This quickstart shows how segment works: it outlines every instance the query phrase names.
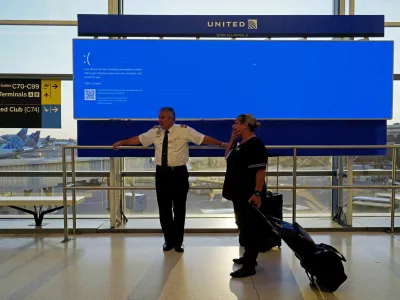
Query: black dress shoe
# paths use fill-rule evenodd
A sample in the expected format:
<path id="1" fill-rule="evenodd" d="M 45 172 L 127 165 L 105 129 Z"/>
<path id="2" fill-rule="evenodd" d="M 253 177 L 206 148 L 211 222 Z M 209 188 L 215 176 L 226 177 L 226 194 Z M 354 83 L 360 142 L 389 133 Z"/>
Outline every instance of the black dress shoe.
<path id="1" fill-rule="evenodd" d="M 181 244 L 179 244 L 175 245 L 175 251 L 180 252 L 184 252 L 184 246 L 182 242 Z"/>
<path id="2" fill-rule="evenodd" d="M 256 274 L 255 268 L 251 268 L 243 266 L 243 267 L 234 272 L 231 272 L 230 275 L 234 278 L 241 278 L 251 276 Z"/>
<path id="3" fill-rule="evenodd" d="M 163 251 L 169 251 L 174 247 L 173 244 L 165 242 L 163 246 Z"/>
<path id="4" fill-rule="evenodd" d="M 244 257 L 239 257 L 241 258 L 234 258 L 233 261 L 234 263 L 243 265 L 245 261 L 244 262 Z M 255 262 L 255 266 L 257 266 L 257 262 Z"/>

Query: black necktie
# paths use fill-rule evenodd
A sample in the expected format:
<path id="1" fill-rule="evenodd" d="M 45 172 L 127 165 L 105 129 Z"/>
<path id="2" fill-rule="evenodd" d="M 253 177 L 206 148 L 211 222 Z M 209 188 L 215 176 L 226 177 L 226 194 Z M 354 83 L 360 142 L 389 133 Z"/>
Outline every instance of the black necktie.
<path id="1" fill-rule="evenodd" d="M 162 152 L 162 167 L 167 167 L 168 165 L 168 135 L 169 131 L 167 130 L 166 129 L 163 141 Z"/>

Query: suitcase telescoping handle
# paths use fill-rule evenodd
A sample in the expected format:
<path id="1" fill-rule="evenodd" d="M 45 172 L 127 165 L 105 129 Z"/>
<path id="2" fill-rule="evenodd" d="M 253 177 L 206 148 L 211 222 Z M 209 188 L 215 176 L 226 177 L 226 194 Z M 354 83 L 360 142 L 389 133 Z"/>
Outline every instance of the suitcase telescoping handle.
<path id="1" fill-rule="evenodd" d="M 277 156 L 277 169 L 276 180 L 277 178 L 276 182 L 277 186 L 276 191 L 278 194 L 279 190 L 279 174 L 278 176 L 279 168 L 279 156 Z"/>
<path id="2" fill-rule="evenodd" d="M 250 204 L 260 215 L 264 220 L 271 228 L 274 233 L 280 237 L 282 236 L 280 234 L 276 227 L 281 227 L 281 221 L 280 219 L 267 215 L 269 216 L 264 215 L 256 205 L 252 202 L 250 202 Z M 275 222 L 271 222 L 270 219 L 274 221 Z M 276 222 L 278 223 L 275 223 Z"/>
<path id="3" fill-rule="evenodd" d="M 276 175 L 276 193 L 280 192 L 279 191 L 279 174 L 278 176 L 279 168 L 279 156 L 277 156 L 277 160 Z M 268 190 L 268 175 L 266 175 L 266 184 Z M 268 171 L 268 163 L 267 165 L 267 170 L 265 171 Z M 268 160 L 266 161 L 268 162 Z"/>

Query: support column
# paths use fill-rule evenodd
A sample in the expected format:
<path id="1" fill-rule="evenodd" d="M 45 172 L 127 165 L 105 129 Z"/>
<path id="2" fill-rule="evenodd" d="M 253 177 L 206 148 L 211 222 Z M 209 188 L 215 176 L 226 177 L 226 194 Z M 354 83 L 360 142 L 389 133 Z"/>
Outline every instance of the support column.
<path id="1" fill-rule="evenodd" d="M 124 13 L 124 0 L 118 0 L 118 13 L 119 15 L 123 15 Z"/>
<path id="2" fill-rule="evenodd" d="M 118 14 L 119 6 L 119 0 L 108 0 L 108 14 Z"/>
<path id="3" fill-rule="evenodd" d="M 115 228 L 121 219 L 119 211 L 120 211 L 119 207 L 120 207 L 119 203 L 120 199 L 119 195 L 120 191 L 118 190 L 108 190 L 108 197 L 110 217 L 110 222 L 111 228 Z M 119 186 L 120 184 L 121 171 L 120 164 L 120 158 L 114 158 L 110 157 L 110 169 L 109 186 Z M 108 0 L 108 14 L 112 15 L 119 14 L 120 4 L 121 0 Z"/>
<path id="4" fill-rule="evenodd" d="M 333 189 L 332 192 L 332 217 L 337 223 L 342 224 L 342 217 L 343 211 L 342 213 L 343 203 L 343 190 Z M 332 169 L 336 171 L 336 176 L 333 176 L 332 181 L 332 186 L 338 186 L 336 185 L 343 186 L 344 170 L 343 166 L 344 162 L 343 157 L 334 156 L 336 157 L 332 157 Z M 332 15 L 345 15 L 345 10 L 346 0 L 333 0 L 333 8 Z"/>
<path id="5" fill-rule="evenodd" d="M 344 216 L 345 218 L 343 209 L 344 205 L 343 194 L 343 189 L 332 189 L 332 219 L 341 225 L 345 225 Z M 344 169 L 344 157 L 338 156 L 333 157 L 332 168 L 336 173 L 332 179 L 332 186 L 344 186 L 344 176 L 345 178 Z"/>

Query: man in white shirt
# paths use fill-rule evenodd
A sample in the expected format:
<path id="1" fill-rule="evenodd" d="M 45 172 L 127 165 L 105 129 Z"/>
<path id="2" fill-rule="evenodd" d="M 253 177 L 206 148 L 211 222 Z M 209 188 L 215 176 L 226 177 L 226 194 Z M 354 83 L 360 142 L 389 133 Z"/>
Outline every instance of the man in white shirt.
<path id="1" fill-rule="evenodd" d="M 179 125 L 175 124 L 175 112 L 173 108 L 169 107 L 160 108 L 159 117 L 159 126 L 155 126 L 146 132 L 134 137 L 114 143 L 113 146 L 117 150 L 120 146 L 137 145 L 141 144 L 145 147 L 155 144 L 156 180 L 156 190 L 161 226 L 164 234 L 165 242 L 163 246 L 163 251 L 168 251 L 175 247 L 176 252 L 184 252 L 183 242 L 186 208 L 187 195 L 189 188 L 188 173 L 186 165 L 189 159 L 189 147 L 188 143 L 192 142 L 197 145 L 204 144 L 216 145 L 223 147 L 227 144 L 200 133 L 186 125 Z"/>

